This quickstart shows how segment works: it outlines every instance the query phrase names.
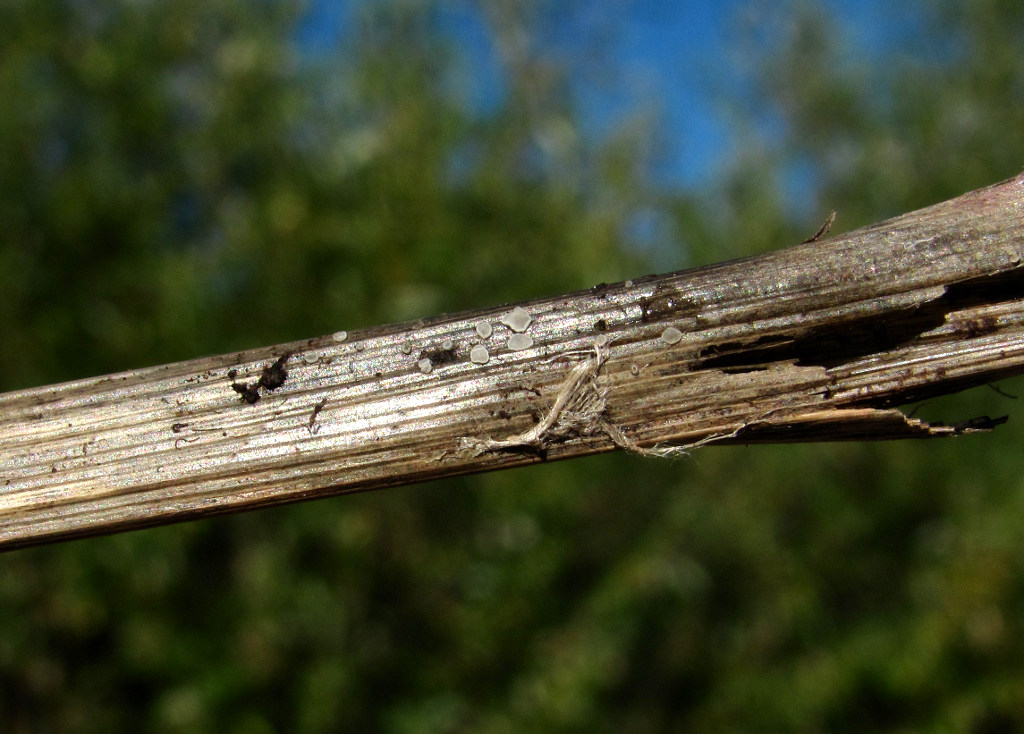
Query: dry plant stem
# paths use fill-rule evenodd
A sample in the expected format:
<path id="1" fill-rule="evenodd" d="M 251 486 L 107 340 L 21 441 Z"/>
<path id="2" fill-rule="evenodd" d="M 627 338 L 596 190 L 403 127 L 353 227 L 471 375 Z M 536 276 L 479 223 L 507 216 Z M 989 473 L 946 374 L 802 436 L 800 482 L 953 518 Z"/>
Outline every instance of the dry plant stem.
<path id="1" fill-rule="evenodd" d="M 624 448 L 662 455 L 709 442 L 795 441 L 946 436 L 989 428 L 999 421 L 983 419 L 957 425 L 932 425 L 906 417 L 891 407 L 1024 372 L 1024 182 L 1023 176 L 944 203 L 830 239 L 808 242 L 760 257 L 661 276 L 651 276 L 554 298 L 325 337 L 0 395 L 0 549 L 191 519 L 213 514 Z"/>

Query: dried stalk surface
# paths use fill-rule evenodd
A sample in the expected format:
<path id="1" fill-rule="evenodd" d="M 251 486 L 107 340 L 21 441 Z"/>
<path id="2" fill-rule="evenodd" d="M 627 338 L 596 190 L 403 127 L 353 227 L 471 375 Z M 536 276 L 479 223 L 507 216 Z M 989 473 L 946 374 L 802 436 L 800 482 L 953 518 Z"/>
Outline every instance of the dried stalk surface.
<path id="1" fill-rule="evenodd" d="M 329 336 L 0 395 L 0 549 L 197 518 L 206 515 L 607 451 L 618 447 L 659 455 L 711 442 L 798 441 L 946 436 L 991 428 L 998 420 L 980 419 L 960 425 L 934 425 L 908 418 L 891 407 L 1024 372 L 1024 175 L 1006 182 L 848 234 L 730 263 L 610 285 L 532 302 Z"/>

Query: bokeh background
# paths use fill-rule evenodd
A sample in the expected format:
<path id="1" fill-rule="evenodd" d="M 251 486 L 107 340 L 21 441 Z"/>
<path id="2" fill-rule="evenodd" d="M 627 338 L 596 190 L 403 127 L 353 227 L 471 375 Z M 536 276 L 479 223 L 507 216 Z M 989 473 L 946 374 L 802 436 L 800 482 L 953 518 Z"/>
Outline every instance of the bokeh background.
<path id="1" fill-rule="evenodd" d="M 627 2 L 623 0 L 317 0 L 3 0 L 0 4 L 0 391 L 557 293 L 779 248 L 811 236 L 832 207 L 840 210 L 835 232 L 850 229 L 1010 177 L 1024 168 L 1024 5 L 1014 0 Z M 868 731 L 1003 732 L 1024 727 L 1024 404 L 1024 382 L 1011 381 L 907 409 L 949 421 L 1009 413 L 1011 422 L 990 435 L 943 442 L 706 448 L 676 462 L 610 455 L 310 503 L 0 555 L 0 732 L 573 732 Z"/>

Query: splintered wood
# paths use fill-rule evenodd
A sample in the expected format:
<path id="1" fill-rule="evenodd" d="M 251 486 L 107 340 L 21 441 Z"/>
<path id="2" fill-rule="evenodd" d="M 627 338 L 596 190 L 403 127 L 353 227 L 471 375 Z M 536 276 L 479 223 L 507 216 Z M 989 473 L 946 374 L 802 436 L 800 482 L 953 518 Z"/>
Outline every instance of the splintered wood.
<path id="1" fill-rule="evenodd" d="M 644 277 L 553 298 L 384 327 L 336 332 L 320 338 L 0 395 L 0 549 L 204 517 L 208 515 L 614 450 L 664 456 L 711 443 L 855 440 L 950 436 L 990 429 L 1004 419 L 979 417 L 939 425 L 908 418 L 896 406 L 1024 372 L 1024 175 L 962 197 L 833 238 L 812 240 L 765 256 L 665 275 Z"/>

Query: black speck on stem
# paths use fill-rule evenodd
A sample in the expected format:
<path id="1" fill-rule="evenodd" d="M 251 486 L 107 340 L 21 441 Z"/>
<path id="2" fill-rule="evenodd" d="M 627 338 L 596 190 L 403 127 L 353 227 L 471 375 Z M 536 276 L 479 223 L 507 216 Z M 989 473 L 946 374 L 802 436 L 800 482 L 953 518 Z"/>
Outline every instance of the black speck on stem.
<path id="1" fill-rule="evenodd" d="M 259 401 L 260 397 L 259 389 L 263 388 L 269 391 L 275 390 L 283 385 L 288 376 L 288 372 L 284 365 L 292 354 L 285 353 L 270 365 L 264 367 L 259 379 L 248 385 L 232 381 L 231 386 L 234 391 L 240 394 L 243 402 L 252 405 Z M 231 370 L 229 376 L 233 372 L 237 374 L 236 370 Z"/>

